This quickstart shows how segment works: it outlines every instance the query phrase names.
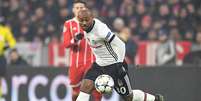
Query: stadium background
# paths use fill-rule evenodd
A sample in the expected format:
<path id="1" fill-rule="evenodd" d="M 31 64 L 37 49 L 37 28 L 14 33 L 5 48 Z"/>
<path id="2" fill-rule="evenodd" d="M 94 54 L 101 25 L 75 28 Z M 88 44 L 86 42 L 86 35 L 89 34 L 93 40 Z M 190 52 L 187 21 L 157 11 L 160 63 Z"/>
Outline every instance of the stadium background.
<path id="1" fill-rule="evenodd" d="M 132 71 L 130 73 L 134 80 L 132 81 L 133 87 L 141 88 L 147 91 L 159 92 L 165 95 L 169 99 L 166 101 L 201 101 L 199 95 L 201 91 L 200 82 L 198 78 L 201 73 L 200 68 L 201 54 L 199 53 L 201 50 L 201 41 L 199 40 L 201 35 L 201 1 L 197 0 L 86 0 L 88 6 L 93 12 L 95 16 L 105 22 L 114 32 L 121 33 L 127 33 L 122 29 L 127 28 L 131 30 L 127 34 L 129 37 L 127 45 L 127 60 L 129 63 Z M 68 88 L 67 68 L 68 66 L 68 50 L 62 46 L 62 34 L 63 23 L 68 19 L 72 17 L 72 12 L 71 12 L 73 0 L 0 0 L 0 18 L 3 17 L 6 19 L 6 25 L 10 27 L 17 42 L 17 47 L 19 54 L 28 64 L 20 65 L 11 64 L 9 50 L 6 54 L 8 62 L 8 66 L 7 75 L 3 83 L 3 101 L 57 101 L 55 95 L 49 92 L 56 92 L 62 99 L 65 95 L 65 91 L 61 90 L 55 91 L 55 87 L 50 85 L 60 85 L 58 89 Z M 174 65 L 168 64 L 158 66 L 156 60 L 156 49 L 160 42 L 159 39 L 161 34 L 167 36 L 168 39 L 173 39 L 176 45 L 175 49 L 176 53 L 175 57 L 176 61 Z M 195 53 L 193 52 L 198 52 L 192 57 L 185 59 L 188 54 Z M 139 64 L 140 66 L 134 68 L 134 64 Z M 34 89 L 34 85 L 38 84 L 37 89 Z M 36 98 L 41 99 L 41 100 L 34 99 L 35 95 L 36 93 Z M 35 81 L 45 80 L 42 82 L 37 82 Z M 188 63 L 187 67 L 184 62 Z"/>

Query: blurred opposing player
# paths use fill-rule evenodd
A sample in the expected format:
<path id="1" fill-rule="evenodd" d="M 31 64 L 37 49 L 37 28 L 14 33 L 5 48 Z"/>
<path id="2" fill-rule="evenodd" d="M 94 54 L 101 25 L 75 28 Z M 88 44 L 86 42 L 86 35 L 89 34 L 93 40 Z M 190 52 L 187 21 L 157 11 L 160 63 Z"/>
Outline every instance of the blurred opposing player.
<path id="1" fill-rule="evenodd" d="M 69 20 L 64 23 L 63 33 L 64 41 L 64 45 L 65 47 L 70 49 L 70 63 L 69 72 L 70 84 L 73 90 L 72 96 L 72 100 L 75 101 L 79 93 L 80 89 L 80 85 L 83 78 L 86 72 L 91 66 L 91 65 L 95 59 L 92 52 L 91 51 L 90 47 L 87 43 L 83 38 L 84 35 L 79 33 L 84 33 L 82 29 L 80 28 L 79 23 L 77 19 L 78 12 L 83 9 L 86 9 L 86 5 L 85 2 L 79 1 L 75 1 L 73 4 L 73 10 L 74 18 L 73 18 Z M 94 90 L 93 95 L 93 101 L 100 101 L 101 99 L 101 94 Z"/>
<path id="2" fill-rule="evenodd" d="M 90 95 L 92 91 L 94 88 L 94 82 L 97 77 L 102 74 L 106 74 L 111 76 L 114 80 L 114 87 L 118 94 L 122 96 L 122 98 L 126 101 L 164 101 L 162 96 L 160 95 L 152 95 L 144 92 L 140 90 L 132 90 L 127 69 L 127 65 L 124 61 L 125 55 L 125 43 L 121 40 L 108 28 L 106 24 L 105 24 L 99 20 L 93 17 L 92 13 L 89 10 L 85 9 L 86 10 L 82 10 L 78 13 L 78 17 L 79 23 L 82 28 L 82 29 L 86 31 L 85 38 L 87 38 L 88 42 L 91 47 L 96 59 L 92 66 L 86 74 L 82 82 L 79 95 L 76 101 L 89 101 Z"/>
<path id="3" fill-rule="evenodd" d="M 4 53 L 7 48 L 14 48 L 16 44 L 16 40 L 14 38 L 10 28 L 9 27 L 5 25 L 5 19 L 4 17 L 0 17 L 0 99 L 2 95 L 1 92 L 2 92 L 1 83 L 1 79 L 4 75 L 5 76 L 6 63 L 7 65 L 6 60 L 4 56 Z"/>

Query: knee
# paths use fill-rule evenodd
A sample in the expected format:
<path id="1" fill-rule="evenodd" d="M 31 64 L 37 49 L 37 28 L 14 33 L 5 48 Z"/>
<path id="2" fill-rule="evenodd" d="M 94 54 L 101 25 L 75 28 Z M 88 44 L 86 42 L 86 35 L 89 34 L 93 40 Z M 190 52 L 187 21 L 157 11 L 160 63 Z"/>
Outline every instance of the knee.
<path id="1" fill-rule="evenodd" d="M 90 94 L 94 88 L 94 82 L 92 80 L 88 80 L 84 79 L 82 82 L 80 90 L 86 93 Z"/>
<path id="2" fill-rule="evenodd" d="M 79 95 L 79 91 L 80 91 L 79 87 L 75 87 L 77 88 L 73 88 L 72 95 L 74 96 L 78 96 Z"/>

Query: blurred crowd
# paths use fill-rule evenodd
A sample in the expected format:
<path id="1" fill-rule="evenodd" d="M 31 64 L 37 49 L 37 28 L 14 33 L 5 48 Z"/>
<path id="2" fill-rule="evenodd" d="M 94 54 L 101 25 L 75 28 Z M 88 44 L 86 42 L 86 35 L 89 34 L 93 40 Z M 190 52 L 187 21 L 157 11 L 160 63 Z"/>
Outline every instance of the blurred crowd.
<path id="1" fill-rule="evenodd" d="M 197 48 L 201 49 L 201 1 L 199 0 L 82 0 L 87 2 L 88 7 L 92 10 L 94 16 L 104 21 L 113 31 L 124 35 L 121 37 L 128 43 L 127 48 L 131 49 L 127 52 L 128 56 L 130 54 L 132 59 L 134 57 L 134 53 L 136 53 L 136 40 L 157 41 L 164 37 L 174 39 L 172 40 L 177 41 L 185 40 L 197 43 L 191 48 L 196 50 Z M 64 22 L 69 19 L 73 17 L 72 12 L 72 6 L 73 0 L 0 0 L 0 17 L 6 18 L 6 24 L 11 27 L 14 36 L 18 42 L 41 42 L 47 44 L 53 39 L 61 39 L 63 27 Z"/>
<path id="2" fill-rule="evenodd" d="M 126 26 L 131 29 L 131 33 L 135 36 L 142 40 L 157 40 L 157 36 L 159 30 L 167 31 L 168 34 L 174 34 L 174 37 L 178 40 L 188 40 L 193 41 L 196 34 L 200 29 L 201 15 L 200 0 L 137 0 L 85 0 L 89 8 L 93 11 L 95 16 L 105 21 L 115 32 L 120 32 L 122 28 Z M 37 41 L 48 42 L 48 40 L 55 36 L 57 37 L 61 35 L 63 23 L 67 20 L 73 16 L 71 11 L 72 5 L 73 0 L 0 0 L 0 16 L 7 18 L 7 24 L 11 26 L 13 32 L 15 37 L 19 41 Z"/>

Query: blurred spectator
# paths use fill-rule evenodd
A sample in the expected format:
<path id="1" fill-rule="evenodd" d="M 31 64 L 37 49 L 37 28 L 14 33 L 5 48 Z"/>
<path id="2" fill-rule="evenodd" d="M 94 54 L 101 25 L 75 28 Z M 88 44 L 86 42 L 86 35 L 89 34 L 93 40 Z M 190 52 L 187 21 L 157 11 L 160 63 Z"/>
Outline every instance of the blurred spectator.
<path id="1" fill-rule="evenodd" d="M 12 48 L 11 49 L 15 47 L 16 43 L 16 40 L 14 38 L 10 28 L 6 25 L 6 20 L 5 18 L 0 16 L 0 66 L 1 64 L 0 69 L 0 78 L 1 78 L 3 70 L 6 68 L 6 62 L 7 64 L 6 60 L 5 55 L 4 57 L 5 52 L 8 48 Z"/>
<path id="2" fill-rule="evenodd" d="M 181 41 L 181 37 L 182 38 L 180 34 L 179 35 L 179 30 L 176 28 L 172 28 L 171 27 L 170 32 L 169 38 L 175 41 Z"/>
<path id="3" fill-rule="evenodd" d="M 60 8 L 65 8 L 67 6 L 68 2 L 68 0 L 58 0 L 58 4 Z"/>
<path id="4" fill-rule="evenodd" d="M 70 13 L 68 9 L 66 8 L 61 8 L 59 11 L 59 16 L 57 24 L 61 24 L 62 22 L 67 21 L 65 20 L 70 18 L 69 12 Z"/>
<path id="5" fill-rule="evenodd" d="M 135 5 L 133 0 L 123 0 L 120 6 L 120 11 L 119 9 L 120 13 L 119 11 L 120 16 L 126 16 L 126 14 L 129 8 L 134 6 Z"/>
<path id="6" fill-rule="evenodd" d="M 21 57 L 17 50 L 18 49 L 12 49 L 9 54 L 9 60 L 10 58 L 9 63 L 9 65 L 16 66 L 21 66 L 28 65 L 26 61 Z"/>
<path id="7" fill-rule="evenodd" d="M 163 28 L 163 25 L 161 20 L 155 20 L 157 21 L 153 22 L 153 24 L 152 28 L 155 30 L 159 30 Z"/>
<path id="8" fill-rule="evenodd" d="M 116 20 L 113 21 L 113 27 L 115 32 L 119 33 L 125 26 L 125 24 L 122 18 L 118 17 L 114 19 Z"/>
<path id="9" fill-rule="evenodd" d="M 191 51 L 201 51 L 201 31 L 197 33 L 195 39 L 195 43 L 192 44 Z"/>
<path id="10" fill-rule="evenodd" d="M 138 3 L 136 6 L 136 14 L 137 20 L 141 21 L 141 19 L 146 13 L 146 9 L 144 4 L 142 3 Z"/>
<path id="11" fill-rule="evenodd" d="M 186 31 L 183 39 L 188 41 L 193 42 L 194 34 L 194 32 L 189 30 L 190 31 Z"/>
<path id="12" fill-rule="evenodd" d="M 16 44 L 16 40 L 14 38 L 10 28 L 6 25 L 6 19 L 4 17 L 0 16 L 0 98 L 2 97 L 1 91 L 2 93 L 2 85 L 1 87 L 2 82 L 1 81 L 2 81 L 2 77 L 5 77 L 6 69 L 7 62 L 5 56 L 4 56 L 6 49 L 10 48 L 14 48 Z"/>
<path id="13" fill-rule="evenodd" d="M 115 3 L 113 1 L 115 0 L 103 0 L 103 4 L 100 9 L 100 15 L 106 17 L 115 17 L 116 15 L 116 6 L 112 3 Z M 112 14 L 113 13 L 115 14 Z"/>
<path id="14" fill-rule="evenodd" d="M 160 4 L 159 11 L 159 17 L 164 20 L 168 20 L 170 16 L 169 12 L 170 14 L 169 8 L 167 4 L 162 4 L 161 6 Z"/>
<path id="15" fill-rule="evenodd" d="M 150 30 L 148 33 L 148 40 L 151 41 L 157 41 L 157 34 L 156 30 Z"/>
<path id="16" fill-rule="evenodd" d="M 131 30 L 131 34 L 136 34 L 135 31 L 136 33 L 137 23 L 136 18 L 131 18 L 130 20 L 129 18 L 128 26 Z"/>
<path id="17" fill-rule="evenodd" d="M 103 20 L 108 24 L 109 24 L 110 27 L 112 23 L 112 22 L 115 18 L 116 16 L 117 18 L 117 6 L 116 2 L 113 1 L 115 0 L 103 0 L 102 4 L 100 5 L 98 6 L 100 6 L 97 10 L 100 14 L 101 19 L 105 19 Z"/>
<path id="18" fill-rule="evenodd" d="M 90 9 L 92 9 L 96 7 L 96 2 L 98 1 L 94 0 L 87 0 L 86 4 L 87 2 L 87 7 Z"/>
<path id="19" fill-rule="evenodd" d="M 128 27 L 124 27 L 121 31 L 118 36 L 121 38 L 119 39 L 122 39 L 126 44 L 126 60 L 128 64 L 134 64 L 134 60 L 137 50 L 137 45 L 133 39 L 131 32 L 131 31 Z"/>
<path id="20" fill-rule="evenodd" d="M 150 32 L 152 21 L 152 19 L 150 15 L 147 15 L 143 17 L 140 23 L 141 26 L 140 26 L 137 28 L 138 30 L 137 34 L 139 35 L 141 40 L 147 40 L 148 34 L 149 30 Z"/>
<path id="21" fill-rule="evenodd" d="M 189 53 L 184 57 L 183 63 L 186 65 L 192 65 L 201 66 L 201 51 L 193 51 Z"/>
<path id="22" fill-rule="evenodd" d="M 178 26 L 178 24 L 177 19 L 173 17 L 174 18 L 170 18 L 168 24 L 168 25 L 170 28 L 174 28 Z"/>
<path id="23" fill-rule="evenodd" d="M 46 17 L 45 17 L 47 21 L 48 22 L 52 23 L 57 21 L 57 19 L 59 15 L 58 12 L 59 14 L 59 9 L 60 9 L 58 5 L 55 5 L 56 1 L 54 0 L 46 0 L 44 8 L 45 12 L 46 16 L 45 14 Z M 62 7 L 64 8 L 67 6 Z M 65 5 L 65 3 L 62 4 Z M 59 0 L 57 1 L 59 2 Z M 61 3 L 57 3 L 59 4 Z"/>
<path id="24" fill-rule="evenodd" d="M 123 0 L 120 6 L 119 11 L 119 16 L 123 17 L 125 22 L 128 23 L 129 19 L 133 16 L 135 11 L 134 10 L 135 4 L 133 0 Z"/>
<path id="25" fill-rule="evenodd" d="M 19 42 L 23 42 L 27 41 L 28 36 L 29 38 L 30 31 L 29 33 L 30 30 L 28 26 L 27 25 L 23 25 L 19 27 L 21 28 L 19 30 L 21 31 L 17 32 L 21 34 L 19 36 L 18 34 L 17 41 Z"/>
<path id="26" fill-rule="evenodd" d="M 167 64 L 172 65 L 176 64 L 176 49 L 175 42 L 172 40 L 168 38 L 168 32 L 167 32 L 163 30 L 159 31 L 159 42 L 160 42 L 156 50 L 156 63 L 159 65 L 163 65 Z"/>

